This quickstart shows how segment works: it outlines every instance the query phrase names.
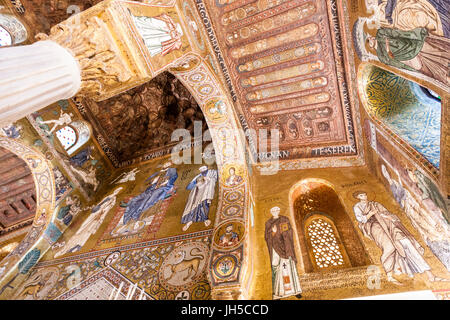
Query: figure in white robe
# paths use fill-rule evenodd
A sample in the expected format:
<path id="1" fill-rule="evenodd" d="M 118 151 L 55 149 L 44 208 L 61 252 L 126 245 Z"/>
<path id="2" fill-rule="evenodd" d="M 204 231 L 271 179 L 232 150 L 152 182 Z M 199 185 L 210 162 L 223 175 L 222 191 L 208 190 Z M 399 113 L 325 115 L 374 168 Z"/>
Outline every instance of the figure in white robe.
<path id="1" fill-rule="evenodd" d="M 205 226 L 209 226 L 211 222 L 209 218 L 209 213 L 210 205 L 214 197 L 215 190 L 215 186 L 217 179 L 217 170 L 209 169 L 205 165 L 199 168 L 200 172 L 189 184 L 186 189 L 191 191 L 181 219 L 181 223 L 184 224 L 183 231 L 187 230 L 193 222 L 204 222 Z"/>
<path id="2" fill-rule="evenodd" d="M 69 240 L 60 251 L 55 254 L 55 258 L 63 254 L 75 252 L 80 250 L 90 237 L 93 233 L 94 234 L 103 222 L 107 214 L 114 206 L 116 202 L 117 194 L 124 188 L 119 187 L 110 195 L 106 197 L 95 206 L 92 209 L 91 213 L 83 223 L 77 231 Z"/>
<path id="3" fill-rule="evenodd" d="M 55 129 L 59 126 L 59 127 L 70 124 L 72 121 L 73 114 L 71 113 L 64 113 L 62 109 L 60 112 L 60 117 L 57 119 L 49 120 L 45 121 L 41 121 L 37 119 L 37 122 L 40 124 L 45 124 L 50 125 L 48 124 L 53 124 L 52 128 L 47 132 L 52 133 L 53 133 Z"/>
<path id="4" fill-rule="evenodd" d="M 150 54 L 152 57 L 159 54 L 163 56 L 174 50 L 180 49 L 182 45 L 182 41 L 181 39 L 183 32 L 180 24 L 174 22 L 172 18 L 168 15 L 163 13 L 159 16 L 155 17 L 135 16 L 131 15 L 139 32 L 142 37 L 145 44 L 148 49 Z"/>
<path id="5" fill-rule="evenodd" d="M 140 170 L 136 168 L 133 168 L 131 171 L 122 173 L 122 174 L 111 182 L 110 184 L 114 184 L 112 183 L 118 184 L 125 183 L 131 181 L 135 181 L 136 178 L 136 174 L 140 172 Z"/>
<path id="6" fill-rule="evenodd" d="M 353 209 L 360 228 L 364 235 L 375 242 L 382 251 L 380 259 L 389 281 L 400 286 L 401 283 L 393 277 L 393 274 L 406 274 L 411 277 L 418 273 L 425 273 L 428 277 L 429 281 L 440 281 L 445 280 L 434 276 L 429 265 L 423 258 L 424 248 L 419 244 L 396 216 L 388 211 L 384 206 L 377 202 L 373 201 L 368 201 L 367 193 L 360 191 L 356 191 L 353 196 L 360 201 L 354 205 Z"/>

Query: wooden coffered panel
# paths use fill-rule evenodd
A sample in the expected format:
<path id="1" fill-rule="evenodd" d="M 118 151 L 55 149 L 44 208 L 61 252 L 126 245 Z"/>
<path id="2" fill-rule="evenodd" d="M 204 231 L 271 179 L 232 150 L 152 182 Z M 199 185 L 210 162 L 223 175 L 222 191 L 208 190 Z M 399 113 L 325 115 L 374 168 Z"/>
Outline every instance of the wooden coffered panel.
<path id="1" fill-rule="evenodd" d="M 226 66 L 231 82 L 232 93 L 243 110 L 240 119 L 243 126 L 254 129 L 279 129 L 280 152 L 276 155 L 283 159 L 313 158 L 323 156 L 338 156 L 355 155 L 357 151 L 354 141 L 353 118 L 348 95 L 344 64 L 344 55 L 337 10 L 336 1 L 280 0 L 251 0 L 239 1 L 206 0 L 206 6 L 215 34 L 209 33 L 213 46 L 215 42 L 213 36 L 217 37 L 218 48 L 223 54 Z M 263 154 L 259 154 L 258 161 L 269 159 Z M 198 0 L 197 5 L 201 14 L 203 5 Z"/>

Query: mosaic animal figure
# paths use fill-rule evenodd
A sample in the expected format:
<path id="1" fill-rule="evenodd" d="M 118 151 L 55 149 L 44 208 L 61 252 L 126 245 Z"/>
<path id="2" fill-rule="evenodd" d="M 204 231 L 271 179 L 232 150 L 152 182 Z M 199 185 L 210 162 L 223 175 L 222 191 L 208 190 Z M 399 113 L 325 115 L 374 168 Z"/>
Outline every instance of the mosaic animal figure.
<path id="1" fill-rule="evenodd" d="M 20 294 L 20 297 L 25 298 L 26 296 L 31 295 L 34 299 L 38 299 L 37 294 L 42 288 L 44 285 L 44 284 L 39 282 L 39 283 L 34 284 L 26 286 L 22 291 Z"/>
<path id="2" fill-rule="evenodd" d="M 168 281 L 171 280 L 174 275 L 183 271 L 187 270 L 187 275 L 183 279 L 184 282 L 189 278 L 195 276 L 197 273 L 201 262 L 205 257 L 198 248 L 192 248 L 189 254 L 193 257 L 190 259 L 186 259 L 186 251 L 182 250 L 175 255 L 176 262 L 172 264 L 167 264 L 171 271 L 171 275 L 167 279 Z M 195 249 L 197 252 L 195 255 Z"/>

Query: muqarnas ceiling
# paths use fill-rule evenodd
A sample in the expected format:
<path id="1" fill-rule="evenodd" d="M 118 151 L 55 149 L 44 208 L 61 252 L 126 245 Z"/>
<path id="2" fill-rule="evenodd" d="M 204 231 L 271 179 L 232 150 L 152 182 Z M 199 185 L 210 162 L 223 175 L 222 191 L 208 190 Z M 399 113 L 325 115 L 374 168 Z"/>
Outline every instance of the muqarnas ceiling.
<path id="1" fill-rule="evenodd" d="M 353 155 L 357 152 L 355 142 L 352 113 L 345 79 L 344 54 L 338 17 L 336 1 L 272 0 L 215 2 L 211 0 L 206 0 L 220 48 L 225 51 L 225 59 L 243 114 L 239 117 L 243 126 L 255 129 L 279 129 L 280 153 L 275 156 L 288 159 L 330 156 Z M 260 152 L 257 156 L 259 161 L 272 160 Z"/>
<path id="2" fill-rule="evenodd" d="M 194 138 L 194 122 L 199 121 L 203 132 L 208 129 L 203 113 L 193 97 L 185 87 L 170 73 L 164 72 L 149 82 L 112 98 L 99 102 L 75 99 L 77 106 L 85 118 L 94 126 L 95 137 L 114 165 L 117 167 L 152 158 L 156 155 L 163 155 L 179 142 L 170 140 L 174 129 L 187 129 Z"/>

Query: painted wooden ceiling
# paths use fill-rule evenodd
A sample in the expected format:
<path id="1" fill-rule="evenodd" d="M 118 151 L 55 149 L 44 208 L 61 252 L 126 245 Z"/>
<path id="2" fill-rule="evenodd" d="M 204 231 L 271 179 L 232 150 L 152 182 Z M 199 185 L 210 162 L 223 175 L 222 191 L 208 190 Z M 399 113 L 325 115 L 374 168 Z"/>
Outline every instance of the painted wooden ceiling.
<path id="1" fill-rule="evenodd" d="M 236 99 L 242 110 L 241 121 L 244 125 L 254 129 L 279 129 L 280 159 L 297 159 L 324 156 L 336 156 L 356 154 L 352 115 L 348 99 L 348 93 L 345 74 L 344 53 L 336 1 L 278 0 L 206 0 L 206 8 L 210 15 L 217 39 L 233 83 Z M 263 154 L 259 153 L 257 157 L 259 161 L 269 159 Z"/>
<path id="2" fill-rule="evenodd" d="M 256 149 L 253 155 L 256 161 L 279 159 L 296 159 L 351 156 L 357 154 L 352 108 L 348 96 L 344 45 L 342 40 L 340 20 L 335 0 L 330 1 L 286 0 L 204 0 L 197 0 L 196 4 L 202 17 L 207 16 L 205 28 L 212 25 L 212 32 L 207 31 L 216 52 L 222 52 L 225 61 L 222 68 L 235 104 L 242 127 L 254 129 L 278 129 L 280 142 L 280 152 L 274 155 L 261 153 Z M 109 150 L 112 150 L 119 162 L 129 162 L 169 146 L 166 133 L 176 128 L 188 128 L 192 120 L 202 120 L 195 102 L 188 106 L 182 104 L 191 99 L 189 92 L 177 84 L 174 91 L 164 89 L 150 100 L 143 98 L 142 92 L 155 91 L 161 82 L 173 83 L 166 74 L 160 79 L 103 102 L 78 101 L 78 106 L 88 110 L 86 116 L 93 126 L 97 136 L 104 137 Z M 65 0 L 24 0 L 18 1 L 4 0 L 16 4 L 16 13 L 34 33 L 47 32 L 51 26 L 63 21 L 78 10 L 84 10 L 101 1 Z M 168 108 L 164 103 L 174 99 L 178 106 Z M 152 114 L 160 112 L 157 129 Z M 133 117 L 137 126 L 133 127 Z M 107 109 L 112 112 L 100 112 Z M 123 119 L 119 114 L 127 115 Z"/>
<path id="3" fill-rule="evenodd" d="M 36 194 L 33 177 L 26 163 L 12 152 L 0 147 L 0 235 L 1 236 L 31 223 L 34 217 L 36 208 Z"/>

